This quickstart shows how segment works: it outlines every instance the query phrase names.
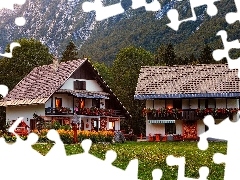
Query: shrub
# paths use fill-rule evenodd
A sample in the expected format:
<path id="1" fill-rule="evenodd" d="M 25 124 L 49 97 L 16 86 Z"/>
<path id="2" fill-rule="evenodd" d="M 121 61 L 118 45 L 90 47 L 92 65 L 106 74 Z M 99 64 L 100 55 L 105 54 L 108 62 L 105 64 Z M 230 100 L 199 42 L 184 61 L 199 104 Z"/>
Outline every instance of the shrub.
<path id="1" fill-rule="evenodd" d="M 82 131 L 78 130 L 77 133 L 77 138 L 78 142 L 80 142 L 85 139 L 91 139 L 93 143 L 104 142 L 112 142 L 114 135 L 114 133 L 109 131 L 98 131 L 100 132 L 92 131 Z M 68 130 L 67 126 L 66 129 L 61 129 L 57 130 L 63 143 L 66 144 L 73 144 L 74 138 L 74 131 L 72 130 Z M 36 130 L 35 129 L 34 133 L 38 134 L 39 137 L 39 141 L 37 142 L 43 142 L 48 143 L 50 142 L 46 137 L 48 130 L 42 130 L 40 133 Z"/>

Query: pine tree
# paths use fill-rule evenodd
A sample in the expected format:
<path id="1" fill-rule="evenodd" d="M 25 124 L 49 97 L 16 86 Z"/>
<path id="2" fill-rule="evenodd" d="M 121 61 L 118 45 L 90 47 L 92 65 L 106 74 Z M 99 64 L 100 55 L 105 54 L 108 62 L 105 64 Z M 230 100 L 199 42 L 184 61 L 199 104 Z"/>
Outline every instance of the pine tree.
<path id="1" fill-rule="evenodd" d="M 164 56 L 164 60 L 167 66 L 177 65 L 175 64 L 177 64 L 176 62 L 176 58 L 177 58 L 175 53 L 174 48 L 172 44 L 169 44 L 166 49 Z"/>
<path id="2" fill-rule="evenodd" d="M 61 61 L 65 62 L 70 60 L 74 60 L 78 59 L 78 53 L 77 48 L 73 41 L 70 41 L 68 45 L 67 44 L 66 48 L 62 54 L 62 58 Z"/>
<path id="3" fill-rule="evenodd" d="M 207 45 L 205 45 L 205 46 L 201 52 L 200 56 L 199 61 L 201 64 L 207 64 L 216 63 L 216 62 L 213 58 L 212 53 L 212 49 Z"/>

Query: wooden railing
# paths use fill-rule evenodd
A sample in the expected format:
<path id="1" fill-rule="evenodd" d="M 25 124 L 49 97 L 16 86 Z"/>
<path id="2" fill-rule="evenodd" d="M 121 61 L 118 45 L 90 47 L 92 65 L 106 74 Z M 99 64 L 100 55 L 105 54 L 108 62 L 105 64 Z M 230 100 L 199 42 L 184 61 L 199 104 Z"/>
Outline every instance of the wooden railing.
<path id="1" fill-rule="evenodd" d="M 105 109 L 98 109 L 86 108 L 82 108 L 84 109 L 80 109 L 76 112 L 78 116 L 79 115 L 94 116 L 121 116 L 121 110 Z M 50 108 L 45 108 L 45 115 L 72 115 L 75 114 L 71 111 L 59 111 L 59 109 L 53 108 L 52 108 L 48 107 Z"/>
<path id="2" fill-rule="evenodd" d="M 185 109 L 178 112 L 168 113 L 148 113 L 147 116 L 148 120 L 198 120 L 202 119 L 207 115 L 202 115 L 197 113 L 196 109 Z M 232 119 L 232 116 L 227 114 L 217 114 L 212 116 L 216 119 L 224 119 L 228 117 L 231 119 Z"/>

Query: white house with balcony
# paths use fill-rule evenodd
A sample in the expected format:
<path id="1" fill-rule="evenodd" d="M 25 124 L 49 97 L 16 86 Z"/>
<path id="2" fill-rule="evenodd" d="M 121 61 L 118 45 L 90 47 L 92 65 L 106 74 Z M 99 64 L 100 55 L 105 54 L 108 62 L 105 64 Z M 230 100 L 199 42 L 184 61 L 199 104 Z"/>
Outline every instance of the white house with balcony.
<path id="1" fill-rule="evenodd" d="M 128 112 L 96 70 L 87 59 L 82 59 L 54 64 L 46 65 L 34 68 L 31 72 L 18 83 L 0 103 L 0 106 L 6 106 L 6 121 L 13 121 L 20 117 L 24 117 L 24 120 L 31 130 L 36 129 L 36 120 L 32 118 L 34 113 L 42 117 L 47 121 L 59 121 L 61 125 L 68 124 L 72 122 L 75 113 L 81 122 L 80 126 L 81 130 L 120 130 L 120 121 L 124 118 L 131 118 Z"/>
<path id="2" fill-rule="evenodd" d="M 203 122 L 203 117 L 209 114 L 213 116 L 216 124 L 228 117 L 232 121 L 238 121 L 238 115 L 240 91 L 240 82 L 237 70 L 230 70 L 227 64 L 203 64 L 199 65 L 183 65 L 168 67 L 170 66 L 150 66 L 142 67 L 139 76 L 134 98 L 140 100 L 144 100 L 147 106 L 143 109 L 142 114 L 146 119 L 146 137 L 153 136 L 159 134 L 164 137 L 167 134 L 181 135 L 185 139 L 197 139 L 200 134 L 208 130 L 208 128 Z"/>

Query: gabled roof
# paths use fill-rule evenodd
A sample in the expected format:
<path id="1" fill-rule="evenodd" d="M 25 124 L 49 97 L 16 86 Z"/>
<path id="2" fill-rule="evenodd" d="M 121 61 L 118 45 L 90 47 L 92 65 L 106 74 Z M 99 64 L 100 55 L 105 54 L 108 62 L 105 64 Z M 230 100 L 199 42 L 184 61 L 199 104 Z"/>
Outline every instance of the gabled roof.
<path id="1" fill-rule="evenodd" d="M 33 104 L 45 104 L 52 95 L 56 92 L 64 92 L 69 91 L 68 93 L 75 94 L 80 94 L 94 95 L 98 95 L 99 97 L 105 95 L 111 95 L 114 99 L 118 106 L 122 108 L 126 116 L 131 117 L 129 113 L 113 92 L 102 78 L 98 72 L 87 59 L 80 59 L 64 62 L 59 63 L 58 69 L 55 71 L 55 64 L 46 65 L 34 68 L 31 72 L 20 81 L 8 94 L 4 99 L 0 101 L 0 106 L 28 105 Z M 83 64 L 87 64 L 91 69 L 95 75 L 97 81 L 104 89 L 106 93 L 102 92 L 97 93 L 95 92 L 77 92 L 66 90 L 60 89 L 64 83 L 68 80 L 77 69 L 83 65 Z"/>
<path id="2" fill-rule="evenodd" d="M 227 64 L 202 64 L 198 65 L 191 65 L 165 66 L 145 66 L 141 68 L 136 89 L 134 99 L 142 99 L 169 98 L 184 98 L 207 97 L 240 97 L 240 80 L 238 77 L 238 73 L 236 69 L 232 70 L 229 69 Z"/>
<path id="3" fill-rule="evenodd" d="M 33 104 L 43 104 L 50 98 L 52 94 L 60 88 L 77 69 L 87 60 L 83 60 L 79 59 L 80 60 L 76 60 L 65 62 L 60 63 L 56 72 L 54 64 L 39 66 L 41 67 L 36 67 L 16 85 L 8 94 L 4 99 L 7 105 L 17 105 L 26 104 L 24 105 Z M 2 102 L 0 105 L 3 106 L 5 105 Z"/>

